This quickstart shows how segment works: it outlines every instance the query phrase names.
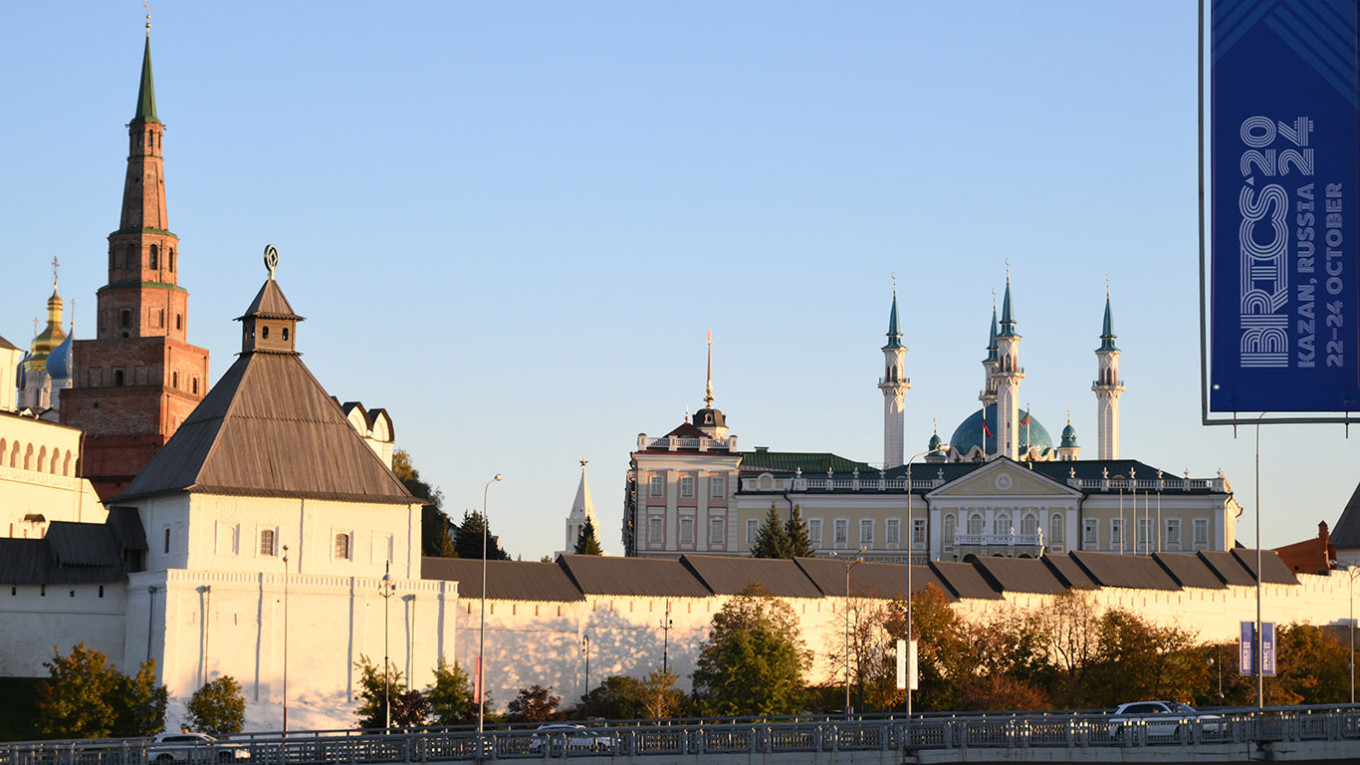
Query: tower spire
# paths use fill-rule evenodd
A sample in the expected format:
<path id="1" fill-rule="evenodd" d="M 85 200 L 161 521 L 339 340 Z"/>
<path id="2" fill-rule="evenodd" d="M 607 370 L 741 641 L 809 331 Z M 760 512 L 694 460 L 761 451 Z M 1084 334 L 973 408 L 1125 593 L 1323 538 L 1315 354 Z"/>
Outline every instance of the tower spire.
<path id="1" fill-rule="evenodd" d="M 706 337 L 707 341 L 707 362 L 706 391 L 704 399 L 706 407 L 711 407 L 714 399 L 713 394 L 712 369 L 712 345 L 711 328 L 707 333 Z"/>
<path id="2" fill-rule="evenodd" d="M 878 386 L 884 395 L 884 468 L 897 467 L 903 463 L 905 438 L 904 401 L 905 395 L 910 386 L 910 381 L 905 374 L 905 356 L 907 348 L 902 345 L 898 314 L 896 280 L 895 275 L 887 338 L 888 342 L 882 349 L 885 364 L 883 377 L 879 381 Z"/>
<path id="3" fill-rule="evenodd" d="M 1115 344 L 1109 282 L 1107 278 L 1106 300 L 1101 337 L 1101 344 L 1095 352 L 1097 356 L 1097 379 L 1093 382 L 1092 389 L 1097 398 L 1097 457 L 1102 460 L 1119 459 L 1119 398 L 1125 387 L 1119 375 L 1119 358 L 1121 353 Z"/>
<path id="4" fill-rule="evenodd" d="M 1009 263 L 1007 259 L 1006 264 L 1006 282 L 1000 321 L 1000 330 L 995 338 L 997 358 L 992 368 L 995 381 L 996 416 L 998 453 L 1011 459 L 1017 459 L 1022 445 L 1019 443 L 1020 427 L 1018 395 L 1020 382 L 1024 379 L 1025 373 L 1019 362 L 1018 347 L 1021 337 L 1016 331 L 1012 304 Z"/>

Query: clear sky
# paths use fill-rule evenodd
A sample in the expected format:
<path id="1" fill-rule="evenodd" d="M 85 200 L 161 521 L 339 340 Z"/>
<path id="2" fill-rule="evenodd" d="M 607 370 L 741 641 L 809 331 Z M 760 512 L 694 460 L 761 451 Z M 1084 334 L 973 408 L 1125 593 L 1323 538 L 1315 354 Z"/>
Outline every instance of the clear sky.
<path id="1" fill-rule="evenodd" d="M 944 439 L 976 408 L 993 291 L 1003 288 L 1008 258 L 1026 378 L 1020 394 L 1056 438 L 1069 410 L 1087 457 L 1095 457 L 1095 356 L 1108 276 L 1124 377 L 1121 456 L 1205 478 L 1223 468 L 1244 507 L 1238 538 L 1254 543 L 1254 432 L 1200 426 L 1197 280 L 1196 3 L 1187 0 L 814 3 L 164 2 L 152 8 L 152 46 L 172 230 L 181 237 L 181 283 L 190 291 L 189 341 L 211 349 L 214 380 L 239 351 L 239 316 L 266 277 L 259 255 L 267 242 L 280 248 L 279 282 L 305 322 L 297 340 L 305 362 L 334 396 L 390 409 L 398 438 L 456 518 L 481 504 L 485 482 L 500 471 L 506 480 L 491 489 L 491 523 L 510 553 L 531 560 L 564 548 L 564 523 L 585 457 L 605 549 L 619 553 L 624 475 L 638 432 L 661 436 L 702 403 L 706 331 L 712 329 L 716 403 L 744 448 L 825 451 L 876 463 L 882 456 L 881 354 L 895 272 L 912 389 L 906 398 L 908 454 L 922 450 L 936 418 Z M 106 234 L 116 229 L 143 44 L 143 6 L 135 1 L 10 4 L 0 64 L 8 181 L 0 186 L 6 244 L 0 294 L 0 335 L 26 346 L 51 288 L 50 259 L 61 258 L 61 291 L 80 337 L 93 337 L 95 292 L 105 281 Z M 1360 477 L 1360 442 L 1338 426 L 1274 426 L 1261 430 L 1263 541 L 1271 547 L 1314 536 L 1318 520 L 1334 523 Z"/>

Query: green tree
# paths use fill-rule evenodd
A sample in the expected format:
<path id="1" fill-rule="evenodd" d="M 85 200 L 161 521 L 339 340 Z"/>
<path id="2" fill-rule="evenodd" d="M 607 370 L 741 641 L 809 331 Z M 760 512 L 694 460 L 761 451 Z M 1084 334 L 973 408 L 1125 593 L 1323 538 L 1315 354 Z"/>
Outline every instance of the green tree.
<path id="1" fill-rule="evenodd" d="M 483 547 L 483 529 L 486 528 L 487 560 L 511 560 L 510 556 L 500 547 L 499 541 L 486 524 L 482 515 L 476 511 L 469 510 L 464 513 L 462 521 L 459 525 L 453 541 L 455 556 L 468 559 L 481 559 Z"/>
<path id="2" fill-rule="evenodd" d="M 116 711 L 112 703 L 118 683 L 118 674 L 100 651 L 87 648 L 83 641 L 73 647 L 69 655 L 63 658 L 57 651 L 52 661 L 43 663 L 49 672 L 49 677 L 39 688 L 40 699 L 37 726 L 38 736 L 46 738 L 99 738 L 111 736 L 116 722 Z"/>
<path id="3" fill-rule="evenodd" d="M 244 724 L 245 699 L 240 685 L 232 676 L 224 675 L 208 682 L 195 691 L 187 705 L 190 726 L 195 730 L 216 736 L 232 735 L 242 731 Z"/>
<path id="4" fill-rule="evenodd" d="M 751 550 L 752 557 L 761 558 L 791 558 L 790 541 L 786 526 L 780 519 L 776 506 L 772 503 L 759 529 Z"/>
<path id="5" fill-rule="evenodd" d="M 392 471 L 412 495 L 427 501 L 422 508 L 421 532 L 422 538 L 422 555 L 430 557 L 453 557 L 453 544 L 450 529 L 451 522 L 442 510 L 443 498 L 442 492 L 421 479 L 418 470 L 413 466 L 408 452 L 403 449 L 398 449 L 393 452 L 392 463 Z"/>
<path id="6" fill-rule="evenodd" d="M 513 722 L 541 722 L 554 719 L 562 697 L 552 694 L 552 688 L 535 684 L 527 688 L 521 688 L 516 698 L 507 703 L 506 719 Z"/>
<path id="7" fill-rule="evenodd" d="M 86 647 L 83 642 L 73 647 L 69 656 L 63 657 L 57 651 L 52 661 L 43 665 L 49 669 L 49 678 L 39 686 L 38 735 L 44 737 L 77 738 L 96 738 L 114 736 L 138 737 L 151 735 L 162 730 L 168 696 L 167 688 L 156 684 L 154 661 L 143 662 L 135 676 L 128 677 L 109 664 L 104 653 Z"/>
<path id="8" fill-rule="evenodd" d="M 1126 609 L 1114 608 L 1103 613 L 1098 620 L 1099 639 L 1096 660 L 1087 673 L 1085 706 L 1110 706 L 1125 701 L 1149 698 L 1188 699 L 1195 697 L 1194 680 L 1201 674 L 1198 660 L 1190 662 L 1192 636 L 1182 628 L 1158 626 Z"/>
<path id="9" fill-rule="evenodd" d="M 790 606 L 774 598 L 763 585 L 752 584 L 731 600 L 714 616 L 708 639 L 702 645 L 696 669 L 692 676 L 695 700 L 701 714 L 722 716 L 788 714 L 802 710 L 804 695 L 803 674 L 811 657 L 802 643 L 797 619 Z"/>
<path id="10" fill-rule="evenodd" d="M 581 701 L 571 713 L 573 717 L 582 719 L 597 718 L 617 720 L 638 719 L 646 716 L 641 701 L 642 694 L 640 680 L 629 676 L 616 675 L 608 677 L 597 686 L 591 689 L 582 697 Z"/>
<path id="11" fill-rule="evenodd" d="M 113 735 L 121 737 L 146 737 L 161 732 L 164 728 L 164 721 L 169 695 L 166 686 L 156 684 L 155 663 L 153 659 L 140 663 L 137 674 L 131 677 L 118 673 L 115 688 L 114 704 L 116 717 Z"/>
<path id="12" fill-rule="evenodd" d="M 355 666 L 360 672 L 360 703 L 356 711 L 359 728 L 383 728 L 388 720 L 387 710 L 390 703 L 391 710 L 390 721 L 393 727 L 412 727 L 424 724 L 429 708 L 419 691 L 408 691 L 403 680 L 403 674 L 389 661 L 386 674 L 366 657 L 362 654 Z"/>
<path id="13" fill-rule="evenodd" d="M 471 678 L 467 672 L 456 662 L 451 668 L 445 663 L 441 661 L 435 672 L 435 682 L 426 690 L 425 694 L 429 702 L 431 714 L 437 724 L 446 726 L 467 724 L 475 721 L 477 712 Z"/>
<path id="14" fill-rule="evenodd" d="M 788 557 L 815 557 L 815 548 L 811 542 L 806 522 L 802 519 L 799 505 L 794 505 L 785 526 L 785 534 L 788 540 Z"/>
<path id="15" fill-rule="evenodd" d="M 664 672 L 658 669 L 649 673 L 636 687 L 640 704 L 642 708 L 642 717 L 653 719 L 671 718 L 685 713 L 687 707 L 685 694 L 675 686 L 679 679 L 679 674 L 672 672 Z"/>
<path id="16" fill-rule="evenodd" d="M 581 529 L 575 543 L 574 552 L 578 554 L 599 556 L 604 555 L 599 543 L 593 521 L 589 516 Z"/>

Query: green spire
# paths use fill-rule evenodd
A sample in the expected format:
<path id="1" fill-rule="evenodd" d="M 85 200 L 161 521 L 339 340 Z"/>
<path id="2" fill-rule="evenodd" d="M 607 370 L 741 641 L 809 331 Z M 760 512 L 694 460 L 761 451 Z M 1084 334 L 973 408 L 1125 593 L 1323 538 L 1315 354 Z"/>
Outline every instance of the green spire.
<path id="1" fill-rule="evenodd" d="M 160 123 L 156 113 L 155 100 L 148 24 L 148 31 L 141 74 L 136 112 L 132 121 L 146 123 Z"/>
<path id="2" fill-rule="evenodd" d="M 1113 325 L 1110 299 L 1107 293 L 1107 298 L 1104 315 L 1103 326 L 1101 337 L 1102 342 L 1099 351 L 1118 351 L 1114 341 L 1116 337 L 1113 330 Z"/>
<path id="3" fill-rule="evenodd" d="M 998 332 L 998 328 L 997 315 L 995 303 L 995 296 L 993 292 L 994 307 L 990 327 L 987 361 L 994 362 L 998 360 L 998 349 L 996 339 Z"/>
<path id="4" fill-rule="evenodd" d="M 1015 330 L 1015 322 L 1013 317 L 1010 284 L 1008 274 L 1003 301 L 1002 311 L 1000 323 L 1001 325 L 1000 337 L 1017 337 Z"/>
<path id="5" fill-rule="evenodd" d="M 888 343 L 884 346 L 884 350 L 901 348 L 901 339 L 902 335 L 899 329 L 898 311 L 896 289 L 894 285 L 894 290 L 887 335 L 888 339 Z"/>

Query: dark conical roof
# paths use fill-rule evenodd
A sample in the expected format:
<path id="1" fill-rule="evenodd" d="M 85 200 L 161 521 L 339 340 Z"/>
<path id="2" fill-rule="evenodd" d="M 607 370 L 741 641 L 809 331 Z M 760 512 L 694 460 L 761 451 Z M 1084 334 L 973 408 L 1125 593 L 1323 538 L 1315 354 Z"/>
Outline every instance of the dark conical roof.
<path id="1" fill-rule="evenodd" d="M 1107 295 L 1101 338 L 1102 342 L 1099 351 L 1117 351 L 1118 349 L 1115 344 L 1116 335 L 1114 333 L 1113 326 L 1111 305 L 1109 297 Z"/>
<path id="2" fill-rule="evenodd" d="M 150 48 L 149 31 L 145 47 L 135 115 L 132 122 L 159 123 L 156 110 Z"/>
<path id="3" fill-rule="evenodd" d="M 295 354 L 242 354 L 162 449 L 118 499 L 181 492 L 326 499 L 399 504 L 418 503 L 354 429 L 342 410 Z"/>
<path id="4" fill-rule="evenodd" d="M 1330 533 L 1330 539 L 1333 546 L 1341 548 L 1360 548 L 1360 485 L 1357 485 L 1356 489 Z"/>
<path id="5" fill-rule="evenodd" d="M 297 315 L 275 280 L 271 277 L 263 285 L 243 316 L 237 318 L 240 320 L 251 317 L 261 318 L 303 320 L 304 317 Z"/>

